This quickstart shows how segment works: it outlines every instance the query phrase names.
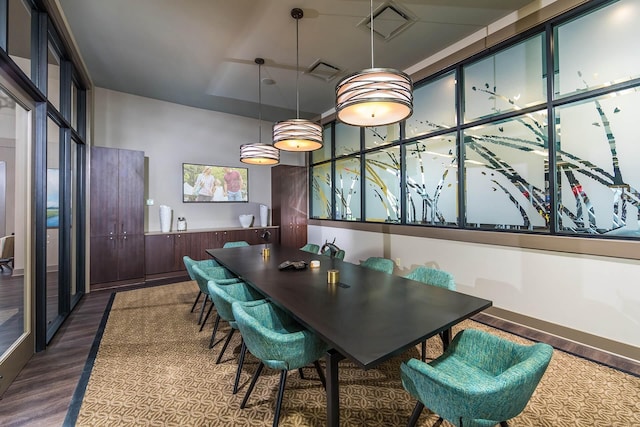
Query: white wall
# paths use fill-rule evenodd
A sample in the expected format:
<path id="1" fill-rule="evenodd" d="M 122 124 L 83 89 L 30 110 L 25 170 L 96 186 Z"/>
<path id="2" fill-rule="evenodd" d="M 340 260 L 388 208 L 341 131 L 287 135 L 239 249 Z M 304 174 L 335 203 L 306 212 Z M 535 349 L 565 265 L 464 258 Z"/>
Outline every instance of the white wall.
<path id="1" fill-rule="evenodd" d="M 640 348 L 640 289 L 637 279 L 640 275 L 640 261 L 467 243 L 453 241 L 374 233 L 337 228 L 308 226 L 308 242 L 322 243 L 336 239 L 336 244 L 346 252 L 345 260 L 356 263 L 370 256 L 383 256 L 393 259 L 400 258 L 400 269 L 397 274 L 405 275 L 418 265 L 427 265 L 451 272 L 455 277 L 458 291 L 492 300 L 496 307 Z"/>
<path id="2" fill-rule="evenodd" d="M 271 180 L 270 167 L 245 165 L 239 161 L 239 146 L 244 143 L 258 142 L 259 120 L 194 108 L 100 88 L 96 88 L 93 144 L 97 146 L 128 149 L 144 151 L 147 158 L 148 192 L 144 197 L 154 199 L 154 205 L 147 207 L 146 231 L 159 231 L 159 205 L 169 205 L 173 210 L 172 231 L 176 226 L 176 219 L 180 216 L 186 217 L 189 229 L 239 226 L 238 214 L 250 213 L 259 218 L 259 203 L 271 207 Z M 249 203 L 182 203 L 182 163 L 192 163 L 249 167 Z M 296 153 L 282 153 L 281 164 L 304 165 L 304 155 Z M 263 142 L 268 142 L 272 124 L 263 122 L 262 127 Z"/>

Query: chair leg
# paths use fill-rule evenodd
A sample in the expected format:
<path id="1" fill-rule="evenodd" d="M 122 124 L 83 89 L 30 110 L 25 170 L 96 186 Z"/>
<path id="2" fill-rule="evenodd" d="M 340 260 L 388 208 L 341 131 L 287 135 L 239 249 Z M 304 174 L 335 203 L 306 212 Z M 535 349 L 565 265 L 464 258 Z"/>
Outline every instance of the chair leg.
<path id="1" fill-rule="evenodd" d="M 256 382 L 262 371 L 264 367 L 264 363 L 262 362 L 261 362 L 258 367 L 252 378 L 251 382 L 243 400 L 241 403 L 240 408 L 243 409 L 245 408 L 246 404 L 251 393 L 252 392 Z"/>
<path id="2" fill-rule="evenodd" d="M 407 427 L 411 427 L 415 426 L 422 411 L 424 407 L 424 403 L 423 405 L 422 402 L 418 401 L 415 406 L 411 416 L 407 425 Z"/>
<path id="3" fill-rule="evenodd" d="M 320 362 L 316 360 L 315 362 L 314 360 L 314 365 L 324 389 L 326 390 L 326 381 L 324 373 L 319 363 Z"/>
<path id="4" fill-rule="evenodd" d="M 201 306 L 199 318 L 197 323 L 199 326 L 202 322 L 205 307 L 208 299 L 206 295 L 202 303 L 202 306 Z"/>
<path id="5" fill-rule="evenodd" d="M 279 423 L 279 420 L 284 391 L 286 383 L 287 373 L 286 369 L 281 371 L 281 372 L 279 389 L 277 399 L 275 412 L 273 424 L 273 427 L 277 427 Z"/>
<path id="6" fill-rule="evenodd" d="M 238 390 L 238 387 L 245 356 L 246 350 L 246 345 L 244 341 L 242 339 L 242 344 L 239 359 L 237 371 L 233 389 L 233 394 L 236 394 Z"/>
<path id="7" fill-rule="evenodd" d="M 305 379 L 304 375 L 303 370 L 304 369 L 300 368 L 298 370 L 300 378 L 303 379 Z"/>
<path id="8" fill-rule="evenodd" d="M 199 292 L 195 300 L 190 312 L 193 312 L 199 300 L 201 295 L 202 295 L 202 291 L 199 291 Z"/>
<path id="9" fill-rule="evenodd" d="M 508 425 L 507 421 L 502 421 L 500 424 L 501 427 L 508 427 Z"/>
<path id="10" fill-rule="evenodd" d="M 215 321 L 214 327 L 212 333 L 212 334 L 209 345 L 209 349 L 213 348 L 214 344 L 215 337 L 217 333 L 218 326 L 219 326 L 220 317 L 221 316 L 217 315 Z"/>
<path id="11" fill-rule="evenodd" d="M 218 357 L 216 361 L 216 364 L 220 364 L 223 355 L 232 337 L 235 332 L 235 329 L 231 328 L 228 334 L 225 342 L 223 348 L 222 348 Z"/>
<path id="12" fill-rule="evenodd" d="M 215 304 L 211 303 L 208 310 L 206 315 L 200 326 L 200 330 L 198 331 L 202 331 L 205 324 L 209 317 L 214 306 L 214 305 Z"/>
<path id="13" fill-rule="evenodd" d="M 421 343 L 422 361 L 425 362 L 426 362 L 426 341 L 424 341 Z"/>

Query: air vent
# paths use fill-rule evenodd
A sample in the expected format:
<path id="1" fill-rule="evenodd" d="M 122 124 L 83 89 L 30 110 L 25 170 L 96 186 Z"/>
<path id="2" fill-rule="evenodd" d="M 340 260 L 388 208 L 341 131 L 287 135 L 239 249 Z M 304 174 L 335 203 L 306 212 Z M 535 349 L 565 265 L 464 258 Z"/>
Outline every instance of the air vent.
<path id="1" fill-rule="evenodd" d="M 340 72 L 339 68 L 326 62 L 321 60 L 318 60 L 312 64 L 304 73 L 320 79 L 327 82 L 331 80 Z"/>
<path id="2" fill-rule="evenodd" d="M 406 9 L 391 1 L 387 1 L 376 9 L 373 14 L 373 26 L 374 34 L 385 41 L 390 40 L 412 25 L 417 21 L 417 17 Z M 369 33 L 371 28 L 370 24 L 371 20 L 369 15 L 357 25 Z"/>

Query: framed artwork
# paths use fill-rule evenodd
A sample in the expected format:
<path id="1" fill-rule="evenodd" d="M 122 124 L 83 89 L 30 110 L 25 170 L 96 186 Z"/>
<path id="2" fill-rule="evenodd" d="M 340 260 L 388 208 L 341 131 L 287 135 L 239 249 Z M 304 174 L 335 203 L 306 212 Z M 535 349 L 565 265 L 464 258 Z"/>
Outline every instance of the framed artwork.
<path id="1" fill-rule="evenodd" d="M 47 228 L 59 228 L 59 169 L 47 169 L 47 216 L 46 220 Z"/>
<path id="2" fill-rule="evenodd" d="M 194 202 L 198 203 L 235 202 L 248 202 L 248 169 L 241 167 L 230 167 L 187 163 L 183 163 L 183 183 L 182 187 L 184 203 L 190 203 Z"/>

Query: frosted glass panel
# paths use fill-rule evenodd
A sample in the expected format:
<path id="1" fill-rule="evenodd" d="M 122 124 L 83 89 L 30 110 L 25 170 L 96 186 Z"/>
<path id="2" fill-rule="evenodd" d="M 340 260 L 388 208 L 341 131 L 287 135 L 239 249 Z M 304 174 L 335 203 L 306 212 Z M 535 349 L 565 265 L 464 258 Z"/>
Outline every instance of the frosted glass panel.
<path id="1" fill-rule="evenodd" d="M 640 77 L 640 57 L 637 53 L 637 46 L 640 36 L 640 2 L 636 0 L 623 0 L 555 28 L 555 59 L 558 65 L 555 81 L 556 97 L 567 95 Z"/>
<path id="2" fill-rule="evenodd" d="M 335 127 L 335 156 L 340 156 L 352 154 L 360 151 L 360 127 L 351 126 L 336 122 Z"/>
<path id="3" fill-rule="evenodd" d="M 411 138 L 415 137 L 439 130 L 453 128 L 456 124 L 455 95 L 456 82 L 454 73 L 452 72 L 414 90 L 414 111 L 412 115 L 406 122 L 406 138 Z"/>
<path id="4" fill-rule="evenodd" d="M 458 209 L 457 194 L 457 183 L 458 163 L 456 151 L 456 137 L 455 133 L 422 140 L 406 145 L 406 174 L 407 214 L 406 222 L 412 224 L 451 225 L 457 224 Z"/>
<path id="5" fill-rule="evenodd" d="M 365 188 L 365 201 L 366 221 L 387 222 L 397 222 L 401 219 L 400 192 L 400 151 L 399 147 L 394 147 L 373 152 L 365 155 L 365 175 L 366 179 Z"/>
<path id="6" fill-rule="evenodd" d="M 361 220 L 360 167 L 360 156 L 353 158 L 349 158 L 336 161 L 335 203 L 336 219 L 355 220 Z"/>
<path id="7" fill-rule="evenodd" d="M 559 231 L 572 233 L 640 237 L 640 147 L 638 143 L 638 112 L 640 108 L 640 87 L 557 108 L 556 138 L 558 143 L 557 166 L 559 179 Z"/>
<path id="8" fill-rule="evenodd" d="M 543 44 L 544 36 L 540 34 L 496 54 L 464 67 L 464 115 L 466 123 L 482 118 L 498 114 L 517 110 L 546 101 L 545 63 L 543 61 L 545 49 Z"/>
<path id="9" fill-rule="evenodd" d="M 331 189 L 331 163 L 327 163 L 322 165 L 312 167 L 312 218 L 321 219 L 331 219 L 331 208 L 332 204 Z"/>
<path id="10" fill-rule="evenodd" d="M 534 113 L 521 116 L 509 120 L 472 128 L 464 132 L 465 168 L 466 180 L 465 191 L 467 210 L 466 225 L 472 228 L 490 228 L 528 230 L 548 230 L 548 155 L 547 118 L 544 110 Z"/>
<path id="11" fill-rule="evenodd" d="M 400 127 L 397 123 L 386 126 L 368 127 L 364 127 L 365 145 L 365 149 L 380 147 L 399 140 L 400 136 Z"/>
<path id="12" fill-rule="evenodd" d="M 311 159 L 312 163 L 317 163 L 331 158 L 332 140 L 332 128 L 331 124 L 323 126 L 323 147 L 317 150 L 311 151 Z"/>

